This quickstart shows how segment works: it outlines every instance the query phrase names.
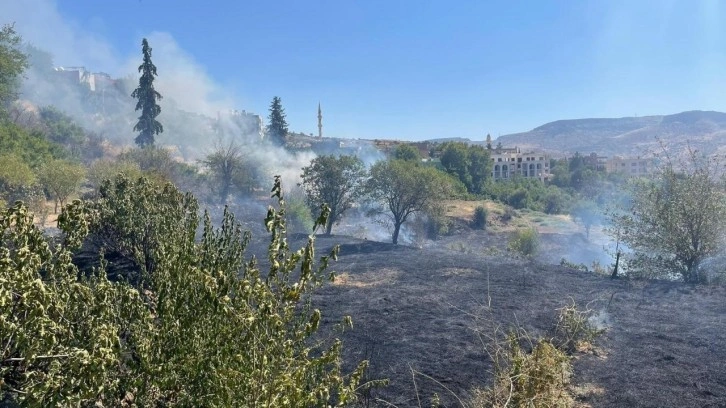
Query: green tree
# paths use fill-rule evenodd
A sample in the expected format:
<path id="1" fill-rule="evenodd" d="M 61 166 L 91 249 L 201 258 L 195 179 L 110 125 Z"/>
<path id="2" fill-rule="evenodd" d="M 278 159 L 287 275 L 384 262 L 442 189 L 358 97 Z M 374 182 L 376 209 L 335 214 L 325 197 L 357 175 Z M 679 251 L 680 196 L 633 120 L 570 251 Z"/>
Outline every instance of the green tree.
<path id="1" fill-rule="evenodd" d="M 74 156 L 80 156 L 84 145 L 87 139 L 86 131 L 73 120 L 72 118 L 53 106 L 47 106 L 40 109 L 40 118 L 42 122 L 43 131 L 48 139 L 53 142 L 63 146 Z"/>
<path id="2" fill-rule="evenodd" d="M 419 166 L 414 163 L 400 160 L 392 160 L 388 161 L 379 161 L 371 167 L 367 189 L 372 199 L 384 208 L 381 212 L 389 218 L 393 227 L 392 242 L 397 245 L 401 227 L 406 221 L 410 215 L 419 212 L 424 212 L 431 209 L 453 192 L 453 184 L 447 175 L 432 167 Z"/>
<path id="3" fill-rule="evenodd" d="M 162 95 L 155 89 L 153 84 L 154 78 L 157 74 L 157 69 L 151 60 L 152 48 L 150 47 L 146 38 L 143 38 L 142 43 L 143 62 L 137 69 L 141 74 L 138 87 L 132 92 L 131 96 L 138 100 L 135 109 L 137 111 L 141 110 L 141 115 L 132 130 L 140 132 L 135 139 L 135 143 L 141 147 L 149 146 L 154 144 L 155 140 L 154 136 L 163 132 L 163 125 L 155 119 L 161 113 L 161 108 L 156 102 L 162 99 Z"/>
<path id="4" fill-rule="evenodd" d="M 401 144 L 397 146 L 397 147 L 393 155 L 395 159 L 400 160 L 419 162 L 421 161 L 421 156 L 419 150 L 413 146 L 409 144 Z"/>
<path id="5" fill-rule="evenodd" d="M 312 160 L 310 165 L 303 168 L 301 185 L 305 192 L 307 204 L 313 212 L 318 211 L 322 205 L 328 205 L 331 210 L 325 230 L 326 235 L 331 235 L 333 224 L 337 222 L 344 214 L 363 195 L 366 172 L 364 164 L 360 159 L 354 156 L 341 156 L 337 157 L 331 156 L 320 156 Z"/>
<path id="6" fill-rule="evenodd" d="M 479 194 L 483 193 L 486 181 L 491 172 L 490 154 L 488 150 L 481 146 L 472 146 L 465 143 L 457 142 L 446 142 L 441 147 L 441 154 L 440 161 L 446 172 L 455 176 L 465 185 L 468 193 Z"/>
<path id="7" fill-rule="evenodd" d="M 28 66 L 27 57 L 20 49 L 22 41 L 21 37 L 15 32 L 14 24 L 4 24 L 0 30 L 0 104 L 3 116 L 7 111 L 8 105 L 17 98 L 17 91 L 20 84 L 20 79 L 23 73 Z"/>
<path id="8" fill-rule="evenodd" d="M 244 156 L 240 145 L 232 141 L 225 144 L 220 141 L 216 143 L 215 150 L 204 159 L 202 163 L 211 173 L 215 186 L 214 190 L 218 193 L 221 205 L 225 203 L 230 193 L 233 188 L 243 189 L 249 191 L 253 188 L 254 182 L 254 178 L 249 166 L 245 164 Z"/>
<path id="9" fill-rule="evenodd" d="M 85 176 L 86 172 L 84 167 L 75 163 L 64 160 L 57 159 L 49 162 L 42 166 L 39 170 L 39 180 L 41 184 L 46 190 L 54 201 L 54 213 L 58 213 L 58 205 L 63 206 L 70 195 L 76 193 Z"/>
<path id="10" fill-rule="evenodd" d="M 281 98 L 277 96 L 274 96 L 270 106 L 268 118 L 269 122 L 266 128 L 266 134 L 270 141 L 275 144 L 280 146 L 284 145 L 289 131 L 285 113 L 281 102 Z"/>
<path id="11" fill-rule="evenodd" d="M 628 262 L 628 269 L 639 271 L 650 271 L 662 276 L 680 276 L 686 283 L 699 283 L 703 277 L 700 268 L 704 260 L 723 251 L 726 244 L 726 195 L 723 182 L 718 179 L 718 163 L 698 156 L 692 151 L 687 163 L 666 162 L 653 180 L 638 179 L 632 181 L 629 187 L 632 197 L 629 205 L 620 212 L 611 213 L 612 231 L 634 252 L 635 258 Z"/>

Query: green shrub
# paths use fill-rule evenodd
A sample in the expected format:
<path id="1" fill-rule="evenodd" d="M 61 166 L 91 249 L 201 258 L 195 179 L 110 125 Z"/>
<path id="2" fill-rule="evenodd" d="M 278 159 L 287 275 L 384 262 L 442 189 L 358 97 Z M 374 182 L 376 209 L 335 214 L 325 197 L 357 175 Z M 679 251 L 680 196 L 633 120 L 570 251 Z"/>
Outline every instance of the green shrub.
<path id="1" fill-rule="evenodd" d="M 196 199 L 180 192 L 170 184 L 161 188 L 143 179 L 134 182 L 122 177 L 103 183 L 100 200 L 82 202 L 77 200 L 65 207 L 58 224 L 64 233 L 62 242 L 52 249 L 41 230 L 32 225 L 32 216 L 21 203 L 0 213 L 0 345 L 0 401 L 11 406 L 257 406 L 296 407 L 344 405 L 355 398 L 355 390 L 366 366 L 363 362 L 350 376 L 342 375 L 341 341 L 317 336 L 322 312 L 311 307 L 311 293 L 333 275 L 325 271 L 330 259 L 336 256 L 337 250 L 315 262 L 313 237 L 297 252 L 288 247 L 285 230 L 285 208 L 278 177 L 273 192 L 280 207 L 270 207 L 264 223 L 270 235 L 266 272 L 254 260 L 243 257 L 249 237 L 228 211 L 216 229 L 206 214 L 201 228 Z M 106 273 L 116 260 L 102 260 L 94 273 L 82 275 L 73 261 L 72 252 L 103 231 L 117 234 L 106 243 L 126 252 L 145 277 L 134 286 L 124 282 L 110 282 Z M 325 223 L 325 213 L 315 224 Z M 103 258 L 106 245 L 97 256 Z"/>
<path id="2" fill-rule="evenodd" d="M 487 211 L 485 207 L 481 206 L 477 206 L 475 209 L 473 218 L 472 223 L 473 228 L 482 230 L 486 229 L 487 221 Z"/>
<path id="3" fill-rule="evenodd" d="M 535 228 L 531 227 L 516 231 L 514 235 L 510 240 L 508 244 L 508 248 L 522 256 L 527 257 L 533 257 L 538 252 L 540 243 L 539 235 Z"/>
<path id="4" fill-rule="evenodd" d="M 522 187 L 519 187 L 508 195 L 507 196 L 505 202 L 512 207 L 516 209 L 522 209 L 526 208 L 529 204 L 529 191 Z"/>

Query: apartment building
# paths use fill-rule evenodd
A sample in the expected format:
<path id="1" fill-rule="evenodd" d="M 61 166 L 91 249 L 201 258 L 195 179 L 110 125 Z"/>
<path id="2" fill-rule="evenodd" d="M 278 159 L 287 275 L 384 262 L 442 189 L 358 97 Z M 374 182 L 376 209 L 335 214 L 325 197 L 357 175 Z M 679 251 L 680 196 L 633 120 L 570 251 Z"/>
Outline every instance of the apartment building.
<path id="1" fill-rule="evenodd" d="M 655 168 L 653 159 L 647 159 L 639 157 L 635 158 L 623 158 L 619 156 L 615 156 L 607 160 L 606 165 L 606 172 L 618 172 L 633 177 L 638 177 L 651 175 Z"/>
<path id="2" fill-rule="evenodd" d="M 492 166 L 492 178 L 495 180 L 504 180 L 517 177 L 532 178 L 544 181 L 550 177 L 550 161 L 548 155 L 541 152 L 522 152 L 518 147 L 513 148 L 500 148 L 490 150 Z"/>

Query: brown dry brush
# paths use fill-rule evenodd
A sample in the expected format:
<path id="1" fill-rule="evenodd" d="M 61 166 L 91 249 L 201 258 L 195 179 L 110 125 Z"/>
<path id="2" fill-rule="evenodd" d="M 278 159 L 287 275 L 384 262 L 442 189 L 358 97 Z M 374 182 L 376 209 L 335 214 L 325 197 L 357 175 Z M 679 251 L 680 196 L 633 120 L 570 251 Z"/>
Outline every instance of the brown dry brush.
<path id="1" fill-rule="evenodd" d="M 574 352 L 585 348 L 589 348 L 592 342 L 602 331 L 593 327 L 587 320 L 591 313 L 589 309 L 579 310 L 574 301 L 559 309 L 558 317 L 551 337 L 535 339 L 519 326 L 505 334 L 501 328 L 495 329 L 493 334 L 486 339 L 486 350 L 493 363 L 494 382 L 487 388 L 474 390 L 473 395 L 466 404 L 461 406 L 494 408 L 515 407 L 573 407 L 575 402 L 570 389 L 570 381 L 573 374 L 571 359 Z"/>

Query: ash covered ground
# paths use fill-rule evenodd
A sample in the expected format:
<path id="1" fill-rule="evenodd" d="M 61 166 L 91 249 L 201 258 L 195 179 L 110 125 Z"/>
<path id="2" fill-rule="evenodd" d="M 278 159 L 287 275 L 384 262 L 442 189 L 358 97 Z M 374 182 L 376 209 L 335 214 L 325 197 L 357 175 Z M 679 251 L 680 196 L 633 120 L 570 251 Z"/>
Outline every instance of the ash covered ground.
<path id="1" fill-rule="evenodd" d="M 635 282 L 617 280 L 546 263 L 560 258 L 579 237 L 543 234 L 543 253 L 539 261 L 516 260 L 505 252 L 506 239 L 493 233 L 472 231 L 420 247 L 400 246 L 343 236 L 318 237 L 315 244 L 320 255 L 336 244 L 342 245 L 339 260 L 331 266 L 339 274 L 335 282 L 324 287 L 314 297 L 315 307 L 322 309 L 325 329 L 331 329 L 346 315 L 353 316 L 354 328 L 343 333 L 346 363 L 350 370 L 358 360 L 370 359 L 369 379 L 389 378 L 389 386 L 372 390 L 368 406 L 428 406 L 432 394 L 437 393 L 445 406 L 460 406 L 452 393 L 465 400 L 473 388 L 487 385 L 492 379 L 492 366 L 485 349 L 488 335 L 518 325 L 534 336 L 545 335 L 554 327 L 557 310 L 574 300 L 580 308 L 592 309 L 606 332 L 596 342 L 595 352 L 579 354 L 574 359 L 573 389 L 581 406 L 606 407 L 726 407 L 726 370 L 723 362 L 726 355 L 726 291 L 720 287 L 694 286 L 670 282 Z M 291 239 L 293 248 L 303 244 L 302 236 Z M 252 251 L 264 251 L 260 240 Z M 412 369 L 425 375 L 417 375 L 414 383 Z"/>

